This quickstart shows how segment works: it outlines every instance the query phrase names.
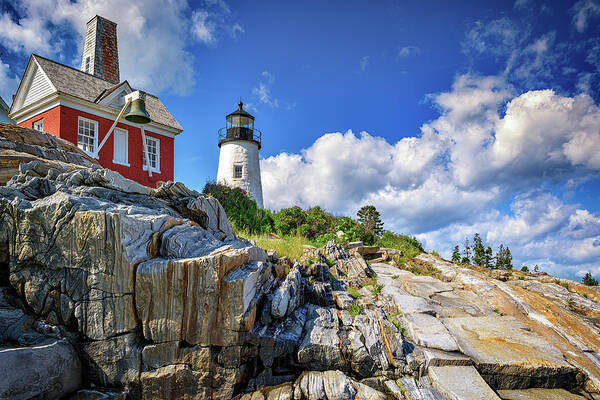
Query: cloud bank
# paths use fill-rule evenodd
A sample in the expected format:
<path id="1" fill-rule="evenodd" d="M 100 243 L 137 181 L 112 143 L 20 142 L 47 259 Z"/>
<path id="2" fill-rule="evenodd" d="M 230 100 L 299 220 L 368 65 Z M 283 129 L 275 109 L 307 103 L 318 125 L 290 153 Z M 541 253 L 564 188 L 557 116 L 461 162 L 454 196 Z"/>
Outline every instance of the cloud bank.
<path id="1" fill-rule="evenodd" d="M 374 204 L 380 211 L 388 229 L 416 235 L 430 246 L 449 255 L 451 247 L 478 231 L 488 242 L 509 244 L 518 262 L 540 264 L 546 268 L 573 274 L 584 268 L 600 270 L 600 216 L 575 204 L 570 204 L 542 189 L 550 185 L 575 184 L 598 176 L 600 169 L 600 108 L 588 94 L 565 97 L 551 90 L 533 90 L 518 94 L 501 76 L 458 75 L 450 90 L 429 97 L 440 112 L 439 118 L 422 125 L 420 135 L 405 137 L 394 143 L 365 132 L 357 135 L 351 131 L 325 134 L 298 154 L 283 153 L 261 160 L 265 206 L 276 209 L 297 204 L 306 207 L 318 204 L 332 212 L 353 215 L 364 204 Z M 504 212 L 498 211 L 500 203 L 507 203 L 510 209 Z"/>
<path id="2" fill-rule="evenodd" d="M 223 31 L 232 37 L 244 32 L 243 27 L 239 23 L 225 24 L 225 18 L 232 18 L 228 5 L 223 0 L 206 0 L 196 7 L 191 7 L 186 0 L 152 0 L 125 4 L 118 0 L 95 1 L 91 0 L 18 0 L 12 5 L 15 12 L 0 12 L 0 43 L 10 52 L 18 56 L 26 56 L 33 52 L 79 68 L 84 35 L 87 21 L 95 15 L 101 15 L 117 23 L 121 79 L 127 79 L 134 87 L 142 87 L 155 94 L 166 93 L 186 94 L 195 82 L 193 65 L 194 59 L 189 47 L 197 43 L 215 45 Z M 3 70 L 11 79 L 17 79 L 23 71 L 9 71 Z M 0 87 L 5 97 L 8 89 Z M 148 44 L 140 47 L 140 43 Z"/>

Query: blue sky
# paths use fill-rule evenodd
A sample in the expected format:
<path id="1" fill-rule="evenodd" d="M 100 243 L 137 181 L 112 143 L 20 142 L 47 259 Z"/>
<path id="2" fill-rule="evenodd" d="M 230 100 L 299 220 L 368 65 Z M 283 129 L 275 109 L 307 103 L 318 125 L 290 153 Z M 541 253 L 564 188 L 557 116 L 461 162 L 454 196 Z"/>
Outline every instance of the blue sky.
<path id="1" fill-rule="evenodd" d="M 216 175 L 218 152 L 216 133 L 241 96 L 256 119 L 256 126 L 264 132 L 261 165 L 266 206 L 276 209 L 297 204 L 307 207 L 318 204 L 336 214 L 353 215 L 363 204 L 374 204 L 382 213 L 386 228 L 418 236 L 428 247 L 448 256 L 452 246 L 478 231 L 489 245 L 509 244 L 518 264 L 538 265 L 552 273 L 576 279 L 588 270 L 600 276 L 600 110 L 600 0 L 471 2 L 345 1 L 252 2 L 212 0 L 197 2 L 152 0 L 123 8 L 118 1 L 31 0 L 2 2 L 0 12 L 0 94 L 8 101 L 32 52 L 78 67 L 85 22 L 97 13 L 118 23 L 121 78 L 159 96 L 186 130 L 176 139 L 176 178 L 197 190 Z"/>

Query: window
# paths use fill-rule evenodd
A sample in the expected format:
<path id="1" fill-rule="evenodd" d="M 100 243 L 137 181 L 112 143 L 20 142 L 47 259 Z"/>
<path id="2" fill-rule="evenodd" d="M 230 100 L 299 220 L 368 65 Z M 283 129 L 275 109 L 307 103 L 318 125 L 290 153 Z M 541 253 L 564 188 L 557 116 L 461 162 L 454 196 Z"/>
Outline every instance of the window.
<path id="1" fill-rule="evenodd" d="M 241 165 L 234 165 L 233 176 L 234 179 L 238 179 L 242 178 L 243 168 L 243 166 Z"/>
<path id="2" fill-rule="evenodd" d="M 43 119 L 41 119 L 39 120 L 34 122 L 33 125 L 33 129 L 38 131 L 43 132 Z"/>
<path id="3" fill-rule="evenodd" d="M 114 135 L 113 163 L 129 166 L 128 159 L 128 133 L 126 129 L 115 128 L 113 135 Z"/>
<path id="4" fill-rule="evenodd" d="M 78 121 L 78 141 L 77 143 L 78 147 L 90 155 L 94 155 L 97 146 L 98 128 L 98 124 L 96 121 L 90 120 L 79 116 Z"/>
<path id="5" fill-rule="evenodd" d="M 146 140 L 149 163 L 152 171 L 160 173 L 160 140 L 156 138 L 146 136 Z M 146 161 L 144 164 L 144 170 L 147 170 L 148 163 Z M 145 159 L 145 153 L 144 156 Z"/>
<path id="6" fill-rule="evenodd" d="M 85 72 L 88 73 L 90 72 L 90 57 L 88 57 L 90 56 L 86 57 L 85 64 Z"/>

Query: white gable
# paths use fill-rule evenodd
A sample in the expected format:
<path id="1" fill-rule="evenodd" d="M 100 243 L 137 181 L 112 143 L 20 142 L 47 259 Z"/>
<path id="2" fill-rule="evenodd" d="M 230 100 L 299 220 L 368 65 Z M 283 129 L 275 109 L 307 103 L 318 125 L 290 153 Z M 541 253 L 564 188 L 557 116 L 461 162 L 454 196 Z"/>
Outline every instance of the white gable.
<path id="1" fill-rule="evenodd" d="M 125 102 L 124 96 L 132 92 L 133 90 L 130 86 L 127 81 L 124 81 L 108 95 L 97 102 L 99 105 L 108 106 L 120 110 L 123 106 Z"/>
<path id="2" fill-rule="evenodd" d="M 25 84 L 21 89 L 17 95 L 16 106 L 13 110 L 13 112 L 19 109 L 27 106 L 35 102 L 56 91 L 49 79 L 39 65 L 35 61 L 30 64 L 29 72 L 28 70 L 25 79 Z"/>

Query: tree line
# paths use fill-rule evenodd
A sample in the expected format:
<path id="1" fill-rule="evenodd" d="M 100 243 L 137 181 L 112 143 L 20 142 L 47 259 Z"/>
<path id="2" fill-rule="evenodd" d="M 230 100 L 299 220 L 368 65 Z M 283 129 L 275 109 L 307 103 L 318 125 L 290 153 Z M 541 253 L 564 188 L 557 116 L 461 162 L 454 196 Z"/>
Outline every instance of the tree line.
<path id="1" fill-rule="evenodd" d="M 508 246 L 500 244 L 494 256 L 492 247 L 484 244 L 479 233 L 475 233 L 471 244 L 468 237 L 465 240 L 462 252 L 460 250 L 459 245 L 455 245 L 452 255 L 452 261 L 459 263 L 476 265 L 491 269 L 505 269 L 509 270 L 513 268 L 512 261 L 512 255 Z"/>

